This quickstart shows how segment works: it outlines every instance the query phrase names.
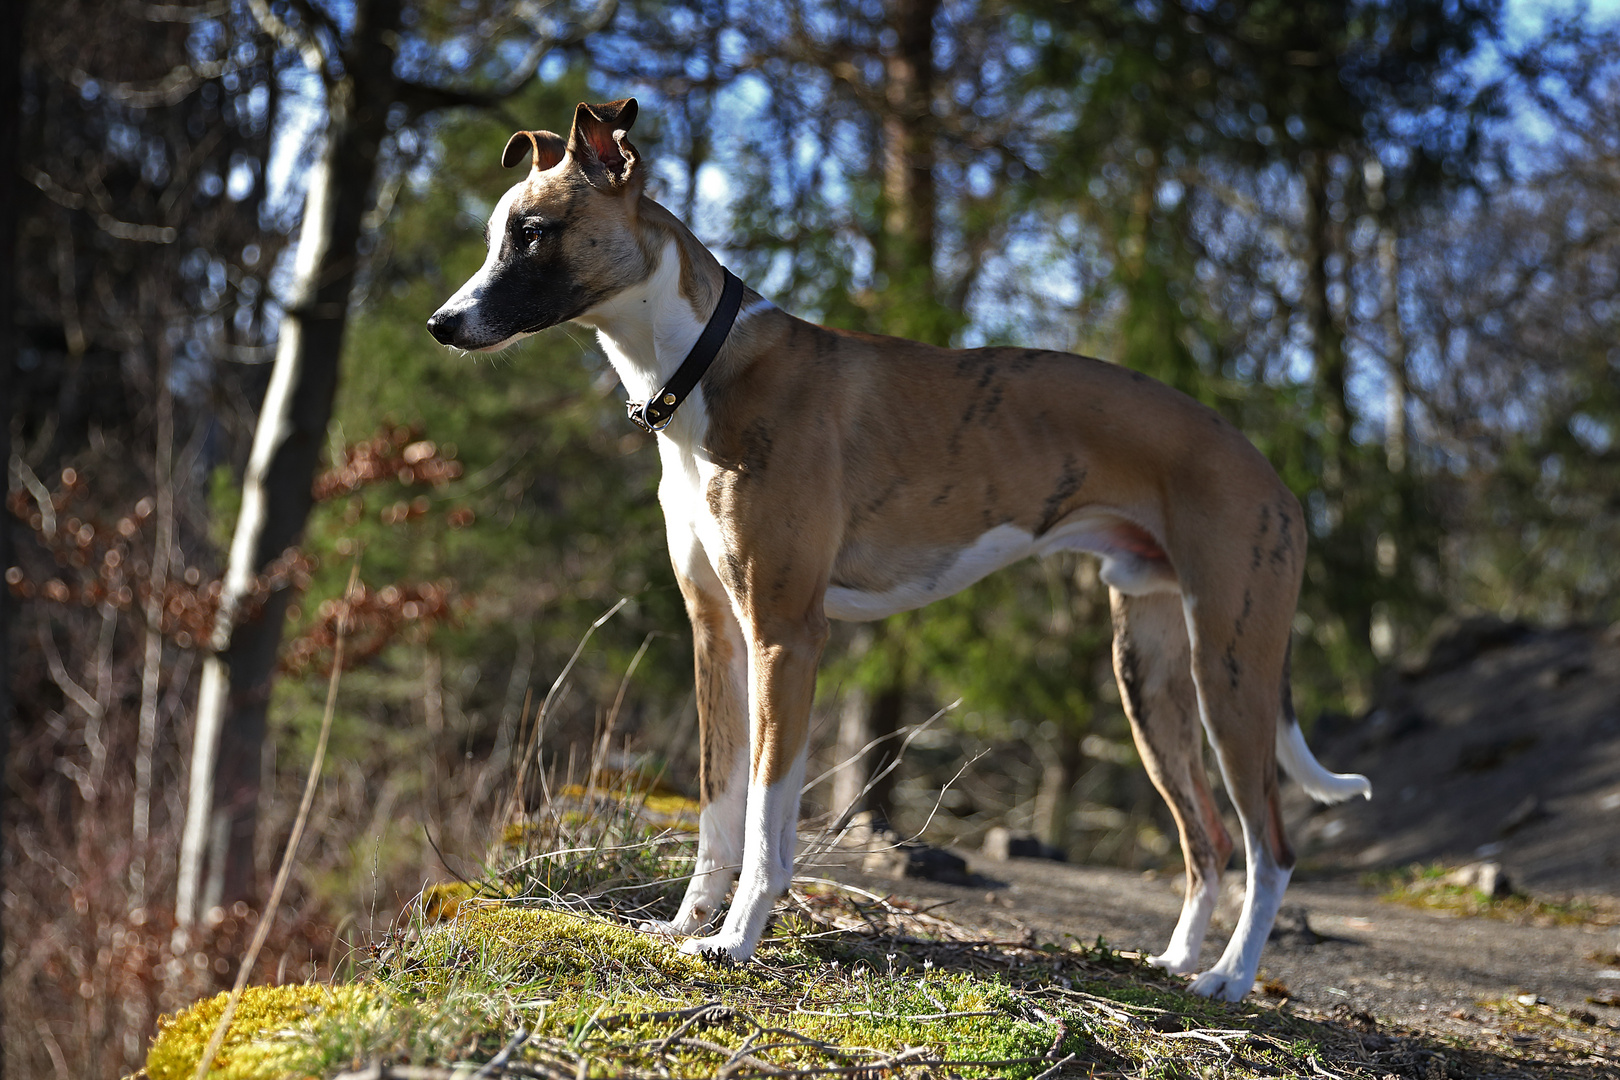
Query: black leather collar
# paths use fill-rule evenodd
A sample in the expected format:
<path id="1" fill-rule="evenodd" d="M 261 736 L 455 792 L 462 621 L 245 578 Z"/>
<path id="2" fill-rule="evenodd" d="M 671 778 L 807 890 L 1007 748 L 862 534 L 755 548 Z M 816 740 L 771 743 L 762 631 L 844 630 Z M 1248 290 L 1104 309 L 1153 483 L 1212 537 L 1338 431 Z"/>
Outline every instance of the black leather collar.
<path id="1" fill-rule="evenodd" d="M 649 433 L 657 433 L 668 424 L 679 407 L 695 388 L 718 354 L 735 322 L 744 293 L 743 282 L 728 270 L 722 268 L 724 276 L 722 296 L 699 338 L 674 374 L 664 386 L 644 402 L 627 402 L 629 419 Z"/>

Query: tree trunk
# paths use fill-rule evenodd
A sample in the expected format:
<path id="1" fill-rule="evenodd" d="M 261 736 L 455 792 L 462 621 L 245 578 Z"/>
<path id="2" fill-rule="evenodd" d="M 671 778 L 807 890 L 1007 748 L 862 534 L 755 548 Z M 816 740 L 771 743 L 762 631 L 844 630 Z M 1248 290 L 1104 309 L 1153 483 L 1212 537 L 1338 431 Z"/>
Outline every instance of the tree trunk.
<path id="1" fill-rule="evenodd" d="M 241 603 L 269 564 L 300 540 L 312 503 L 312 483 L 331 415 L 349 303 L 359 264 L 362 227 L 374 185 L 378 151 L 398 86 L 393 68 L 402 0 L 358 0 L 341 75 L 328 81 L 329 124 L 322 153 L 312 168 L 291 293 L 280 327 L 275 366 L 260 416 L 244 481 L 242 507 L 231 549 L 223 599 L 201 682 L 187 817 L 179 873 L 176 920 L 187 926 L 211 906 L 256 897 L 253 850 L 260 790 L 260 761 L 272 678 L 290 594 L 285 588 L 272 592 L 255 616 L 239 621 Z"/>
<path id="2" fill-rule="evenodd" d="M 885 57 L 885 94 L 888 107 L 883 118 L 883 230 L 878 262 L 888 277 L 893 303 L 886 331 L 946 345 L 940 338 L 949 332 L 938 318 L 934 271 L 937 195 L 933 174 L 937 123 L 933 114 L 934 79 L 933 60 L 934 26 L 940 0 L 888 0 L 885 12 L 886 26 L 895 33 L 894 44 Z"/>
<path id="3" fill-rule="evenodd" d="M 1342 227 L 1332 219 L 1329 154 L 1319 149 L 1304 162 L 1307 203 L 1306 241 L 1308 245 L 1305 303 L 1311 324 L 1314 350 L 1313 393 L 1322 424 L 1320 485 L 1328 530 L 1318 549 L 1330 580 L 1326 598 L 1343 626 L 1350 647 L 1356 654 L 1374 646 L 1372 602 L 1364 587 L 1372 578 L 1372 554 L 1362 532 L 1365 507 L 1353 505 L 1359 494 L 1351 476 L 1345 335 L 1330 300 L 1329 260 L 1344 249 Z M 1346 690 L 1352 701 L 1364 696 L 1366 688 L 1350 673 Z"/>
<path id="4" fill-rule="evenodd" d="M 4 40 L 0 45 L 0 162 L 9 163 L 0 176 L 0 401 L 7 403 L 0 432 L 0 461 L 6 462 L 8 478 L 11 457 L 12 385 L 16 360 L 15 293 L 18 251 L 17 226 L 21 198 L 19 173 L 21 112 L 21 58 L 26 2 L 19 0 L 6 6 L 0 25 Z M 12 723 L 11 681 L 12 631 L 15 605 L 9 585 L 0 582 L 0 778 L 9 774 L 10 731 Z M 8 513 L 0 524 L 0 568 L 9 569 L 13 564 L 12 549 L 13 521 Z M 4 865 L 4 824 L 7 786 L 0 786 L 0 865 Z M 0 1053 L 0 1080 L 4 1077 L 4 1055 Z"/>
<path id="5" fill-rule="evenodd" d="M 1386 462 L 1391 473 L 1406 473 L 1408 457 L 1406 416 L 1408 389 L 1406 346 L 1399 313 L 1399 268 L 1396 232 L 1391 226 L 1383 225 L 1379 232 L 1378 251 L 1382 289 L 1381 303 L 1389 381 L 1385 440 Z"/>
<path id="6" fill-rule="evenodd" d="M 1069 820 L 1072 807 L 1071 794 L 1084 761 L 1079 738 L 1060 734 L 1043 768 L 1036 799 L 1033 830 L 1042 843 L 1063 851 L 1067 850 L 1069 839 Z"/>
<path id="7" fill-rule="evenodd" d="M 878 265 L 888 277 L 883 331 L 940 344 L 948 343 L 953 319 L 938 303 L 933 265 L 936 241 L 937 194 L 933 175 L 937 126 L 932 109 L 934 90 L 933 43 L 939 0 L 886 0 L 884 25 L 894 33 L 893 45 L 886 49 L 883 90 L 888 107 L 882 119 L 882 231 L 878 245 Z M 894 771 L 879 776 L 895 759 L 898 729 L 906 695 L 902 660 L 903 628 L 892 620 L 876 628 L 874 648 L 883 663 L 875 691 L 862 686 L 850 690 L 839 722 L 838 758 L 847 765 L 834 779 L 833 806 L 845 821 L 849 815 L 866 808 L 887 822 L 893 818 Z M 863 755 L 862 748 L 884 736 L 892 736 Z"/>
<path id="8" fill-rule="evenodd" d="M 856 689 L 846 698 L 840 720 L 838 747 L 838 759 L 849 764 L 835 776 L 833 800 L 841 821 L 862 810 L 869 810 L 885 823 L 892 822 L 894 814 L 893 794 L 896 778 L 895 770 L 879 776 L 895 761 L 899 741 L 893 736 L 899 730 L 905 695 L 903 685 L 895 684 L 874 693 Z M 885 741 L 862 754 L 862 749 L 880 737 Z"/>
<path id="9" fill-rule="evenodd" d="M 1305 175 L 1308 198 L 1307 242 L 1309 246 L 1306 301 L 1311 324 L 1315 356 L 1314 380 L 1316 396 L 1324 424 L 1322 480 L 1331 524 L 1335 529 L 1342 522 L 1348 414 L 1344 339 L 1330 304 L 1328 262 L 1335 248 L 1331 204 L 1327 190 L 1329 167 L 1326 152 L 1316 151 L 1306 164 Z"/>

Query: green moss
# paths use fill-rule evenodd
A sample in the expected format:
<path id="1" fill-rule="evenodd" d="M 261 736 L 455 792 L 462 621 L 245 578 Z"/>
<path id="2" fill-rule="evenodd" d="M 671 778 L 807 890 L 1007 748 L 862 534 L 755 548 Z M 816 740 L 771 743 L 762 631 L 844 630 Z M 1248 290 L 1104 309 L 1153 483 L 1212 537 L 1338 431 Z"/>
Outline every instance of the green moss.
<path id="1" fill-rule="evenodd" d="M 796 1011 L 780 1021 L 805 1035 L 833 1045 L 871 1047 L 893 1051 L 909 1047 L 924 1047 L 942 1059 L 995 1061 L 1043 1055 L 1052 1041 L 1051 1027 L 1018 1019 L 1011 990 L 997 981 L 956 973 L 930 972 L 921 977 L 872 975 L 850 981 L 838 978 L 825 979 L 811 986 Z"/>
<path id="2" fill-rule="evenodd" d="M 1457 869 L 1441 864 L 1416 864 L 1405 868 L 1363 875 L 1363 885 L 1379 890 L 1381 900 L 1431 910 L 1445 911 L 1468 917 L 1485 917 L 1542 925 L 1612 925 L 1613 917 L 1586 901 L 1553 902 L 1516 892 L 1505 895 L 1491 895 L 1469 886 L 1450 883 L 1446 880 Z"/>
<path id="3" fill-rule="evenodd" d="M 229 1029 L 208 1075 L 221 1080 L 250 1080 L 270 1076 L 299 1075 L 319 1070 L 321 1056 L 317 1048 L 317 1032 L 334 1024 L 350 1025 L 373 1022 L 389 1006 L 373 989 L 361 986 L 292 985 L 271 987 L 250 987 L 244 990 Z M 223 992 L 173 1016 L 162 1017 L 147 1060 L 146 1071 L 151 1080 L 191 1080 L 230 996 Z"/>
<path id="4" fill-rule="evenodd" d="M 578 987 L 584 979 L 625 978 L 638 985 L 649 977 L 680 982 L 698 981 L 709 984 L 745 985 L 753 980 L 746 967 L 721 968 L 681 953 L 671 940 L 591 917 L 545 909 L 477 901 L 463 902 L 457 919 L 425 930 L 414 952 L 415 968 L 429 982 L 440 981 L 460 968 L 499 969 L 526 982 L 543 982 L 548 990 Z"/>

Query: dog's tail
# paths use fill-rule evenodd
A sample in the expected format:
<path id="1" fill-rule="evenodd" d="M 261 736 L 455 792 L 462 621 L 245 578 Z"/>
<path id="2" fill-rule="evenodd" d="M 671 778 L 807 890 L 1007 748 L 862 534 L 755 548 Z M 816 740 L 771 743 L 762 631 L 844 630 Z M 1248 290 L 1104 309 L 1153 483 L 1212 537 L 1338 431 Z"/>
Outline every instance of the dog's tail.
<path id="1" fill-rule="evenodd" d="M 1312 798 L 1321 803 L 1337 803 L 1359 794 L 1368 799 L 1372 797 L 1371 785 L 1365 776 L 1357 774 L 1337 774 L 1326 769 L 1317 761 L 1305 741 L 1297 721 L 1291 714 L 1291 710 L 1280 717 L 1276 735 L 1277 758 L 1284 770 L 1299 783 Z"/>
<path id="2" fill-rule="evenodd" d="M 1286 772 L 1297 781 L 1314 800 L 1324 803 L 1338 803 L 1359 794 L 1370 801 L 1372 795 L 1370 782 L 1360 774 L 1337 774 L 1326 769 L 1317 761 L 1305 741 L 1297 720 L 1292 700 L 1291 677 L 1291 646 L 1285 658 L 1281 695 L 1281 712 L 1276 733 L 1276 752 L 1278 761 Z"/>

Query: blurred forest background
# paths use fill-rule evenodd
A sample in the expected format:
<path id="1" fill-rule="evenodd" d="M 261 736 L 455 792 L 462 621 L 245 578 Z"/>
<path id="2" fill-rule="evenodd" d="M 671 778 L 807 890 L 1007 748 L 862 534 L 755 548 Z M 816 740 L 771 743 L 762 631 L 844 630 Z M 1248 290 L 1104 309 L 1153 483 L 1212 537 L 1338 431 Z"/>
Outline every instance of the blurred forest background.
<path id="1" fill-rule="evenodd" d="M 482 223 L 513 175 L 497 159 L 514 128 L 567 128 L 575 102 L 638 95 L 654 190 L 733 270 L 789 311 L 833 324 L 964 346 L 1015 342 L 1085 352 L 1148 372 L 1211 404 L 1256 440 L 1309 510 L 1312 550 L 1293 654 L 1301 715 L 1360 715 L 1386 666 L 1420 645 L 1439 620 L 1481 612 L 1554 624 L 1620 619 L 1620 53 L 1611 9 L 1480 0 L 668 0 L 27 0 L 0 15 L 3 351 L 9 419 L 4 662 L 10 711 L 4 781 L 4 1052 L 15 1076 L 118 1077 L 139 1068 L 156 1018 L 229 981 L 285 843 L 319 722 L 339 619 L 351 622 L 335 730 L 312 829 L 257 979 L 323 976 L 381 931 L 424 882 L 476 866 L 509 814 L 517 759 L 533 750 L 559 783 L 594 759 L 690 788 L 696 736 L 689 635 L 663 543 L 655 448 L 623 418 L 622 393 L 588 332 L 560 327 L 494 358 L 454 355 L 431 342 L 422 322 L 483 260 Z M 1067 555 L 1009 570 L 925 611 L 834 632 L 813 736 L 824 766 L 955 701 L 866 799 L 904 830 L 973 842 L 993 823 L 1031 830 L 1073 857 L 1146 868 L 1175 860 L 1173 829 L 1139 768 L 1109 672 L 1107 598 L 1090 560 Z M 808 797 L 813 810 L 844 811 L 894 739 Z M 538 728 L 535 712 L 580 649 Z"/>

